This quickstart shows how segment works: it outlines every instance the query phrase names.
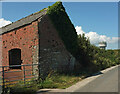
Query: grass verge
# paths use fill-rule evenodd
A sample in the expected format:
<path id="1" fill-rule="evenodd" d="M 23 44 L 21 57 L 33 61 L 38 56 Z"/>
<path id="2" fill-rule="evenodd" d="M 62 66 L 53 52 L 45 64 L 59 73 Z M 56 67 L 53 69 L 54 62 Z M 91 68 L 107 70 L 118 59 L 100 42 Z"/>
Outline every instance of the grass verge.
<path id="1" fill-rule="evenodd" d="M 25 86 L 24 83 L 22 81 L 9 88 L 6 93 L 7 94 L 22 94 L 20 93 L 29 94 L 35 94 L 36 91 L 40 89 L 47 88 L 56 89 L 54 88 L 64 89 L 69 87 L 70 86 L 71 86 L 84 78 L 84 76 L 76 76 L 72 75 L 58 74 L 56 74 L 56 73 L 52 75 L 47 77 L 46 78 L 43 82 L 42 80 L 37 81 L 33 79 L 33 80 L 26 82 Z"/>

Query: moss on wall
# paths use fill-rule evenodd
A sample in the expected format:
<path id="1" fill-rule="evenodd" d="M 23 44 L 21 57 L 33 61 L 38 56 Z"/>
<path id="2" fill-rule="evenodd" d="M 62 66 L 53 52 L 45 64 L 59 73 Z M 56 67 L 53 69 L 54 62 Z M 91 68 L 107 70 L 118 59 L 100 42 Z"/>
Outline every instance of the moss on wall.
<path id="1" fill-rule="evenodd" d="M 47 13 L 49 16 L 53 24 L 57 30 L 60 37 L 63 41 L 63 42 L 65 45 L 68 51 L 74 56 L 76 55 L 78 45 L 77 42 L 77 34 L 75 29 L 68 16 L 66 12 L 65 13 L 65 8 L 63 7 L 62 2 L 58 1 L 60 2 L 57 2 L 51 6 L 48 7 L 48 9 Z"/>

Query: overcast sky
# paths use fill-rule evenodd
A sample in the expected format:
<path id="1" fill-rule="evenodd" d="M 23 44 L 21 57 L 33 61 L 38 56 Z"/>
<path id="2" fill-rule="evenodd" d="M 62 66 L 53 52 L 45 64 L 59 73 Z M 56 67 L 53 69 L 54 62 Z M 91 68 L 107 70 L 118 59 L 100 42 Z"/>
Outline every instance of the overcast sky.
<path id="1" fill-rule="evenodd" d="M 101 2 L 97 3 L 93 2 L 64 2 L 63 4 L 72 22 L 73 23 L 78 34 L 82 34 L 84 33 L 86 37 L 89 37 L 91 43 L 96 45 L 101 41 L 106 41 L 108 45 L 107 49 L 117 49 L 118 47 L 118 3 L 116 2 Z M 35 12 L 40 11 L 40 10 L 49 6 L 53 4 L 55 2 L 43 2 L 29 2 L 25 3 L 25 2 L 20 3 L 14 2 L 5 2 L 3 3 L 2 4 L 2 17 L 0 20 L 0 27 L 1 27 L 8 24 L 12 22 L 14 22 Z"/>

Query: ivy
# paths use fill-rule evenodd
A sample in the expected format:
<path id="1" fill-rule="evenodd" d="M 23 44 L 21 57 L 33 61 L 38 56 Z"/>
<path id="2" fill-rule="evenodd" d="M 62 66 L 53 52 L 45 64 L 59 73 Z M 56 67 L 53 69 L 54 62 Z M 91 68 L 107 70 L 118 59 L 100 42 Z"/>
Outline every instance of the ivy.
<path id="1" fill-rule="evenodd" d="M 68 16 L 66 12 L 64 6 L 63 8 L 62 2 L 57 2 L 51 6 L 48 7 L 48 9 L 47 13 L 49 16 L 53 24 L 56 28 L 58 32 L 59 35 L 68 51 L 74 56 L 76 55 L 78 43 L 77 45 L 77 34 L 75 29 Z"/>
<path id="2" fill-rule="evenodd" d="M 65 46 L 70 53 L 76 58 L 83 67 L 87 67 L 91 69 L 89 70 L 95 70 L 95 67 L 98 70 L 104 69 L 106 68 L 120 63 L 120 57 L 118 55 L 118 51 L 120 52 L 120 50 L 116 51 L 114 50 L 106 50 L 100 49 L 97 47 L 93 45 L 91 45 L 89 39 L 86 38 L 84 34 L 82 35 L 78 35 L 78 37 L 75 29 L 66 12 L 64 6 L 63 8 L 62 2 L 57 2 L 51 6 L 48 7 L 47 13 L 56 29 Z"/>

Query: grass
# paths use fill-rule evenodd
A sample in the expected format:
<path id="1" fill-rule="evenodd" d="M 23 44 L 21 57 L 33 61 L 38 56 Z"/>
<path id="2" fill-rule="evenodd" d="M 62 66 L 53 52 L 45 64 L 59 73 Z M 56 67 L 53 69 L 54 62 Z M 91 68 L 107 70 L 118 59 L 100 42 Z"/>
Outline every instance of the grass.
<path id="1" fill-rule="evenodd" d="M 56 75 L 52 76 L 48 78 L 46 78 L 46 80 L 41 83 L 41 88 L 57 88 L 64 89 L 72 85 L 81 80 L 81 77 L 74 76 L 64 75 Z"/>
<path id="2" fill-rule="evenodd" d="M 26 83 L 25 87 L 23 81 L 18 82 L 17 84 L 13 86 L 6 90 L 7 92 L 4 94 L 10 94 L 8 93 L 17 94 L 23 93 L 26 94 L 36 94 L 34 93 L 40 89 L 51 88 L 51 89 L 55 88 L 54 89 L 56 88 L 63 89 L 67 88 L 72 85 L 76 83 L 81 80 L 83 80 L 81 79 L 85 76 L 76 76 L 72 75 L 58 74 L 56 73 L 52 75 L 47 77 L 46 78 L 43 82 L 42 80 L 37 81 L 33 79 L 31 81 L 27 82 Z"/>
<path id="3" fill-rule="evenodd" d="M 33 79 L 28 81 L 27 81 L 25 85 L 24 86 L 24 82 L 22 81 L 19 82 L 13 86 L 9 87 L 11 88 L 6 89 L 6 93 L 4 94 L 22 94 L 20 93 L 27 94 L 35 94 L 37 90 L 38 91 L 39 89 L 43 89 L 47 88 L 54 89 L 52 88 L 57 89 L 63 89 L 67 88 L 87 77 L 94 73 L 95 73 L 97 72 L 92 72 L 92 73 L 87 70 L 84 69 L 84 71 L 80 70 L 82 71 L 78 74 L 72 73 L 74 74 L 59 74 L 54 72 L 49 74 L 48 75 L 45 80 L 40 80 L 42 79 L 38 80 Z"/>
<path id="4" fill-rule="evenodd" d="M 33 79 L 28 81 L 27 81 L 25 85 L 24 86 L 24 82 L 22 81 L 19 82 L 13 86 L 12 86 L 8 88 L 6 88 L 6 90 L 5 94 L 22 94 L 20 93 L 27 94 L 35 94 L 37 90 L 38 91 L 40 89 L 50 88 L 51 89 L 55 88 L 58 89 L 63 89 L 67 88 L 71 86 L 79 81 L 80 81 L 85 78 L 91 75 L 91 74 L 98 73 L 96 72 L 91 72 L 86 69 L 85 71 L 85 68 L 82 72 L 82 69 L 78 74 L 72 73 L 74 74 L 59 74 L 54 72 L 49 74 L 48 75 L 45 80 L 40 80 L 42 79 L 38 80 Z"/>
<path id="5" fill-rule="evenodd" d="M 63 74 L 55 72 L 49 73 L 45 80 L 37 80 L 33 79 L 26 81 L 25 86 L 23 81 L 20 81 L 16 84 L 12 86 L 9 86 L 9 88 L 6 88 L 6 90 L 5 94 L 22 94 L 20 93 L 27 94 L 35 94 L 37 90 L 38 91 L 39 89 L 43 89 L 47 88 L 54 89 L 52 88 L 57 89 L 63 89 L 67 88 L 71 86 L 79 81 L 80 81 L 85 78 L 91 74 L 90 71 L 89 73 L 87 69 L 85 72 L 85 68 L 83 72 L 82 69 L 77 75 L 76 72 L 71 74 L 72 73 L 64 74 Z"/>
<path id="6" fill-rule="evenodd" d="M 8 86 L 8 89 L 6 86 L 5 94 L 22 94 L 20 93 L 29 94 L 34 94 L 36 92 L 37 88 L 36 84 L 37 86 L 37 80 L 36 82 L 34 79 L 27 81 L 26 82 L 25 86 L 23 81 L 20 81 L 13 85 Z M 4 94 L 4 93 L 3 92 L 3 94 Z"/>

